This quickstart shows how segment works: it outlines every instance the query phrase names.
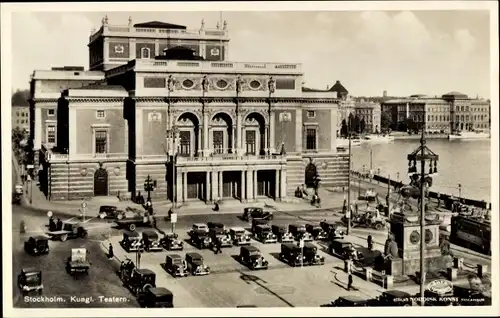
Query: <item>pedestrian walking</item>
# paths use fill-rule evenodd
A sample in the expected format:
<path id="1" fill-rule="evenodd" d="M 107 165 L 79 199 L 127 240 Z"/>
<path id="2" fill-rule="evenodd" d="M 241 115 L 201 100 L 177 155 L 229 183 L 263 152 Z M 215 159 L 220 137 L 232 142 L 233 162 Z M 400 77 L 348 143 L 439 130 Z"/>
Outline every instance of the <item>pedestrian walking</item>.
<path id="1" fill-rule="evenodd" d="M 373 242 L 371 234 L 369 234 L 367 238 L 367 245 L 369 250 L 372 251 L 373 246 Z"/>
<path id="2" fill-rule="evenodd" d="M 221 246 L 221 245 L 218 239 L 215 240 L 215 244 L 214 244 L 216 249 L 215 252 L 215 254 L 222 253 Z"/>
<path id="3" fill-rule="evenodd" d="M 108 259 L 112 259 L 114 256 L 113 247 L 111 243 L 109 243 L 108 252 Z"/>
<path id="4" fill-rule="evenodd" d="M 350 291 L 352 287 L 353 281 L 352 273 L 349 273 L 348 280 L 347 290 Z"/>

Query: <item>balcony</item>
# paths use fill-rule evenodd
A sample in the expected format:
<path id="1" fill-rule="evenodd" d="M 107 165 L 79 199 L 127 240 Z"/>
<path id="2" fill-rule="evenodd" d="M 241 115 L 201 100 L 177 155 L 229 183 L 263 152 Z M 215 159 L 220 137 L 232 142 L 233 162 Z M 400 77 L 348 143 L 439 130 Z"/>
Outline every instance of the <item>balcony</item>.
<path id="1" fill-rule="evenodd" d="M 177 155 L 177 167 L 190 166 L 208 166 L 212 165 L 217 166 L 221 166 L 249 164 L 282 164 L 286 163 L 286 155 L 246 155 L 226 154 L 214 154 L 206 157 L 202 156 L 185 156 Z M 151 162 L 166 162 L 169 160 L 167 155 L 144 155 L 142 156 L 137 156 L 136 160 Z"/>
<path id="2" fill-rule="evenodd" d="M 109 25 L 105 25 L 89 37 L 89 43 L 91 43 L 97 39 L 100 35 L 118 37 L 148 38 L 182 39 L 206 39 L 229 40 L 227 30 L 217 29 L 206 29 L 202 30 L 198 29 L 173 29 L 151 28 L 136 28 L 132 26 Z"/>
<path id="3" fill-rule="evenodd" d="M 239 73 L 237 74 L 251 73 L 260 74 L 264 73 L 273 74 L 285 74 L 302 75 L 302 64 L 298 63 L 287 63 L 233 62 L 222 61 L 217 62 L 207 61 L 188 61 L 170 60 L 172 61 L 160 60 L 136 59 L 135 62 L 135 70 L 138 72 L 162 72 L 173 73 L 178 72 L 182 73 L 186 72 L 205 73 Z"/>
<path id="4" fill-rule="evenodd" d="M 107 161 L 126 160 L 128 157 L 128 155 L 124 153 L 116 153 L 94 154 L 80 154 L 74 155 L 55 153 L 51 150 L 45 150 L 45 156 L 47 163 L 65 163 L 69 161 L 71 162 L 78 161 Z"/>

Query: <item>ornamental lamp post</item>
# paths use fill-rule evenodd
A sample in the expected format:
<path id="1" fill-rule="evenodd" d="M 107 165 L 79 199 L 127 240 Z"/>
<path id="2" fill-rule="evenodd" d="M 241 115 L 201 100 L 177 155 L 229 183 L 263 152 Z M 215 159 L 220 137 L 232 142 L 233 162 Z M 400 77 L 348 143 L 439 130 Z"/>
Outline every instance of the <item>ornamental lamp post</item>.
<path id="1" fill-rule="evenodd" d="M 157 181 L 152 179 L 150 175 L 148 175 L 144 183 L 144 190 L 147 191 L 148 195 L 148 199 L 146 200 L 150 201 L 151 199 L 151 191 L 154 191 L 157 185 Z"/>
<path id="2" fill-rule="evenodd" d="M 421 235 L 420 246 L 420 288 L 421 306 L 424 306 L 425 280 L 425 246 L 426 242 L 425 237 L 425 200 L 426 186 L 430 187 L 432 183 L 432 178 L 430 177 L 437 174 L 437 163 L 439 156 L 433 152 L 426 146 L 425 133 L 422 126 L 421 133 L 420 146 L 410 154 L 407 155 L 408 165 L 408 174 L 410 175 L 411 185 L 420 189 L 420 231 Z M 426 174 L 425 167 L 425 161 L 429 161 L 429 170 Z M 417 161 L 420 161 L 420 172 L 417 171 Z"/>

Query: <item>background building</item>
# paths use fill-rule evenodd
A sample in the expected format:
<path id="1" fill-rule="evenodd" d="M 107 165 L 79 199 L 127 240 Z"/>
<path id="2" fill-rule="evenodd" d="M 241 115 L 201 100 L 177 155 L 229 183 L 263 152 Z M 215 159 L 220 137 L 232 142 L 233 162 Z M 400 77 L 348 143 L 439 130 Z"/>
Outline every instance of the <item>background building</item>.
<path id="1" fill-rule="evenodd" d="M 29 133 L 30 129 L 30 127 L 29 106 L 24 106 L 12 105 L 12 111 L 11 109 L 12 115 L 12 129 L 18 128 L 22 130 L 26 130 L 27 133 Z"/>
<path id="2" fill-rule="evenodd" d="M 88 196 L 144 192 L 143 183 L 149 174 L 156 182 L 154 197 L 180 202 L 199 201 L 211 202 L 220 198 L 250 201 L 265 197 L 281 200 L 291 197 L 299 184 L 313 185 L 315 176 L 319 175 L 324 186 L 343 187 L 347 184 L 348 156 L 336 152 L 336 130 L 338 103 L 347 96 L 347 90 L 340 91 L 339 82 L 327 91 L 304 88 L 301 64 L 236 62 L 228 61 L 229 50 L 226 23 L 214 29 L 206 29 L 203 21 L 199 29 L 189 30 L 184 27 L 155 21 L 122 27 L 109 25 L 106 17 L 101 28 L 89 38 L 90 70 L 67 68 L 34 72 L 31 83 L 31 110 L 35 117 L 33 137 L 40 171 L 40 184 L 50 199 L 77 199 Z"/>
<path id="3" fill-rule="evenodd" d="M 384 114 L 390 118 L 392 130 L 405 130 L 413 126 L 416 130 L 424 124 L 426 132 L 433 133 L 450 133 L 475 130 L 482 131 L 489 131 L 490 127 L 490 122 L 489 113 L 491 105 L 490 101 L 482 99 L 471 99 L 467 95 L 456 92 L 451 92 L 439 97 L 431 97 L 423 95 L 413 95 L 408 98 L 388 100 L 382 103 L 381 110 Z"/>
<path id="4" fill-rule="evenodd" d="M 380 132 L 381 114 L 381 107 L 379 103 L 371 102 L 360 101 L 355 103 L 354 108 L 354 116 L 357 116 L 360 122 L 364 122 L 364 128 L 363 133 L 375 133 Z"/>

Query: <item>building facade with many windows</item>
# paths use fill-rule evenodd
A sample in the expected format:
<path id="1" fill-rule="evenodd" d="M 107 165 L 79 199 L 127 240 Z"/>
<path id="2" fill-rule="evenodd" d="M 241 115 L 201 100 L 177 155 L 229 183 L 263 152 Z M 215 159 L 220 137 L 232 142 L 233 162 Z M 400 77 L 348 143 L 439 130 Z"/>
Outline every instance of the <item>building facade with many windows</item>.
<path id="1" fill-rule="evenodd" d="M 12 105 L 11 113 L 12 123 L 12 129 L 18 128 L 22 130 L 24 130 L 28 133 L 29 133 L 30 129 L 30 127 L 29 106 L 20 106 Z"/>
<path id="2" fill-rule="evenodd" d="M 364 133 L 375 133 L 380 132 L 381 116 L 381 108 L 379 103 L 371 102 L 366 102 L 362 101 L 360 102 L 356 102 L 354 106 L 354 116 L 357 116 L 359 120 L 364 122 Z"/>
<path id="3" fill-rule="evenodd" d="M 449 134 L 464 131 L 489 131 L 490 127 L 490 121 L 489 114 L 491 105 L 490 101 L 482 99 L 473 99 L 464 94 L 456 92 L 451 92 L 439 97 L 430 97 L 422 95 L 414 95 L 406 99 L 389 100 L 383 103 L 381 108 L 391 119 L 393 124 L 402 123 L 409 119 L 413 121 L 418 128 L 424 125 L 427 133 L 444 133 Z"/>
<path id="4" fill-rule="evenodd" d="M 39 166 L 41 183 L 49 199 L 77 199 L 90 196 L 145 192 L 142 185 L 149 174 L 157 183 L 152 197 L 180 202 L 199 201 L 211 202 L 220 199 L 234 199 L 250 202 L 260 198 L 289 199 L 299 185 L 313 185 L 312 176 L 319 176 L 324 186 L 341 187 L 347 185 L 348 155 L 336 152 L 336 127 L 339 98 L 336 91 L 320 92 L 302 88 L 303 74 L 300 64 L 236 62 L 225 60 L 228 53 L 227 25 L 212 30 L 205 29 L 203 21 L 200 29 L 189 30 L 182 26 L 153 22 L 124 27 L 110 26 L 104 19 L 102 28 L 90 37 L 90 71 L 56 70 L 44 74 L 35 72 L 32 81 L 32 110 L 36 113 L 34 141 L 39 150 L 36 162 Z M 45 86 L 56 87 L 48 78 L 70 77 L 62 92 L 44 92 Z M 54 129 L 46 114 L 51 107 L 55 109 L 57 119 Z M 49 140 L 48 127 L 52 133 L 55 129 L 55 140 Z"/>

